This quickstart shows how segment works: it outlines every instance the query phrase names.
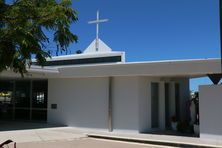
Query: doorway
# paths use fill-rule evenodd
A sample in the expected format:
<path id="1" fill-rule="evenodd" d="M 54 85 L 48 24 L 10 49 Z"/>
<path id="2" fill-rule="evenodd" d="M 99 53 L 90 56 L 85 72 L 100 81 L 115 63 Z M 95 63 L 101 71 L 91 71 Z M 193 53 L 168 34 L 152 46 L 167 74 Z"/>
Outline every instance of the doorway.
<path id="1" fill-rule="evenodd" d="M 47 117 L 47 92 L 48 84 L 47 80 L 10 80 L 6 79 L 8 80 L 0 80 L 0 119 L 7 120 L 20 120 L 24 121 L 29 120 L 42 121 L 46 121 Z"/>
<path id="2" fill-rule="evenodd" d="M 0 118 L 4 120 L 12 119 L 13 117 L 13 88 L 14 86 L 13 81 L 0 81 Z"/>

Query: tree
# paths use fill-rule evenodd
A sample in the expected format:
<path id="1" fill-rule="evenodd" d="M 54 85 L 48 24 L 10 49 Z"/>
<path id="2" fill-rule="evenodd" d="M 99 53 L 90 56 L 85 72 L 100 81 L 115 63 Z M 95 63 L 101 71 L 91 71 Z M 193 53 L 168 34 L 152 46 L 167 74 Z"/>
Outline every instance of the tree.
<path id="1" fill-rule="evenodd" d="M 49 38 L 45 32 L 49 31 L 53 33 L 53 42 L 55 42 L 57 46 L 57 50 L 62 51 L 66 51 L 70 43 L 77 42 L 78 38 L 70 30 L 70 25 L 78 20 L 77 16 L 77 12 L 71 8 L 72 2 L 71 0 L 15 0 L 11 4 L 4 0 L 0 0 L 0 72 L 10 69 L 15 72 L 19 72 L 23 77 L 23 74 L 27 72 L 26 66 L 31 66 L 33 57 L 35 58 L 38 64 L 43 66 L 46 59 L 52 55 L 47 48 L 47 44 L 50 42 Z"/>

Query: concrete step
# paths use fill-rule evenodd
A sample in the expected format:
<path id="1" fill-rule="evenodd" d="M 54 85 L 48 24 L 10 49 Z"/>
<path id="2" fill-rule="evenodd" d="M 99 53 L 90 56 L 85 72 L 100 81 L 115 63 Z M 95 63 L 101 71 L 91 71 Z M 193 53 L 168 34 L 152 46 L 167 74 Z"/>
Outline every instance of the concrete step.
<path id="1" fill-rule="evenodd" d="M 149 135 L 147 138 L 143 138 L 134 136 L 133 137 L 120 135 L 110 134 L 97 134 L 91 133 L 86 135 L 91 138 L 103 139 L 119 141 L 123 141 L 137 143 L 149 144 L 163 146 L 175 147 L 192 148 L 222 148 L 222 145 L 219 144 L 215 142 L 208 142 L 202 143 L 201 141 L 197 140 L 196 142 L 192 142 L 187 140 L 187 136 L 185 141 L 179 140 L 180 141 L 172 140 L 169 135 L 169 140 L 163 139 L 162 140 L 161 135 L 158 139 L 155 134 L 155 137 L 157 138 L 149 138 Z"/>

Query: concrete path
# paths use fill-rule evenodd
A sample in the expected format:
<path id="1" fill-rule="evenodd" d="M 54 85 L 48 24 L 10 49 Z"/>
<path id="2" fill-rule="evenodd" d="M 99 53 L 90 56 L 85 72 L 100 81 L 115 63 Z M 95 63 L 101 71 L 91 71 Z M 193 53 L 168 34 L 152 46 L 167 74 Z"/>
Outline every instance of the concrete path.
<path id="1" fill-rule="evenodd" d="M 61 127 L 57 128 L 50 128 L 38 129 L 28 130 L 24 130 L 8 131 L 0 132 L 0 143 L 1 143 L 9 139 L 10 139 L 16 142 L 16 143 L 33 142 L 51 141 L 62 140 L 72 140 L 81 138 L 86 137 L 86 135 L 82 133 L 75 131 L 77 132 L 68 132 L 70 128 L 68 127 Z"/>
<path id="2" fill-rule="evenodd" d="M 132 132 L 123 132 L 123 131 L 118 133 L 118 132 L 113 133 L 105 132 L 94 132 L 96 131 L 86 134 L 90 137 L 105 139 L 111 139 L 119 141 L 129 141 L 136 142 L 156 144 L 172 146 L 185 147 L 200 147 L 213 148 L 217 147 L 222 148 L 222 140 L 204 139 L 197 138 L 193 137 L 175 136 L 169 135 L 165 135 L 145 134 L 140 134 Z"/>
<path id="3" fill-rule="evenodd" d="M 0 143 L 6 140 L 10 139 L 16 142 L 19 147 L 31 147 L 35 146 L 43 148 L 46 147 L 75 147 L 79 148 L 86 147 L 84 148 L 103 147 L 109 148 L 114 147 L 122 147 L 121 144 L 126 144 L 126 148 L 134 148 L 135 144 L 137 148 L 142 148 L 147 145 L 137 143 L 123 142 L 125 138 L 126 139 L 136 140 L 145 141 L 150 141 L 152 142 L 147 144 L 153 144 L 156 142 L 161 145 L 164 145 L 164 143 L 174 143 L 181 144 L 196 145 L 208 147 L 222 147 L 222 141 L 211 140 L 195 138 L 190 137 L 174 136 L 163 135 L 145 134 L 140 134 L 133 132 L 124 131 L 109 133 L 111 132 L 102 131 L 94 129 L 81 129 L 70 127 L 54 127 L 50 128 L 46 128 L 22 130 L 2 131 L 0 133 Z M 108 138 L 112 139 L 113 138 L 116 140 L 97 139 L 88 137 L 87 135 L 92 136 L 98 136 Z M 118 139 L 123 139 L 123 141 L 118 141 Z M 174 144 L 169 146 L 175 146 Z M 159 145 L 155 147 L 160 147 Z M 125 141 L 131 141 L 127 140 Z"/>
<path id="4" fill-rule="evenodd" d="M 37 142 L 21 143 L 17 144 L 17 148 L 171 148 L 167 146 L 159 146 L 147 144 L 132 143 L 126 142 L 114 141 L 97 139 L 87 138 L 82 138 L 84 139 L 69 140 L 71 141 L 66 140 L 65 142 L 64 140 L 56 141 Z"/>
<path id="5" fill-rule="evenodd" d="M 70 127 L 58 127 L 56 128 L 44 128 L 40 129 L 24 130 L 4 131 L 0 132 L 0 142 L 10 139 L 16 142 L 17 144 L 17 148 L 71 148 L 98 148 L 102 147 L 107 148 L 168 148 L 168 146 L 159 146 L 148 144 L 144 144 L 128 142 L 109 140 L 101 139 L 89 138 L 86 133 L 90 131 L 88 130 L 78 129 Z M 9 147 L 13 147 L 13 144 L 10 144 Z"/>

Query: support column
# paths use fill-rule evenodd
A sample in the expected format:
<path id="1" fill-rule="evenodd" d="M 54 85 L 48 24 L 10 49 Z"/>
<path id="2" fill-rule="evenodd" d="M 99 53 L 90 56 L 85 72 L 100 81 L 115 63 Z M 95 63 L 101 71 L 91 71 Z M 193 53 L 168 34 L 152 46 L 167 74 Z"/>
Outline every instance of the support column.
<path id="1" fill-rule="evenodd" d="M 108 126 L 109 132 L 112 132 L 113 130 L 113 121 L 111 120 L 113 120 L 112 116 L 113 118 L 112 113 L 112 89 L 113 77 L 109 77 L 109 87 L 108 85 L 109 89 L 108 104 Z"/>

